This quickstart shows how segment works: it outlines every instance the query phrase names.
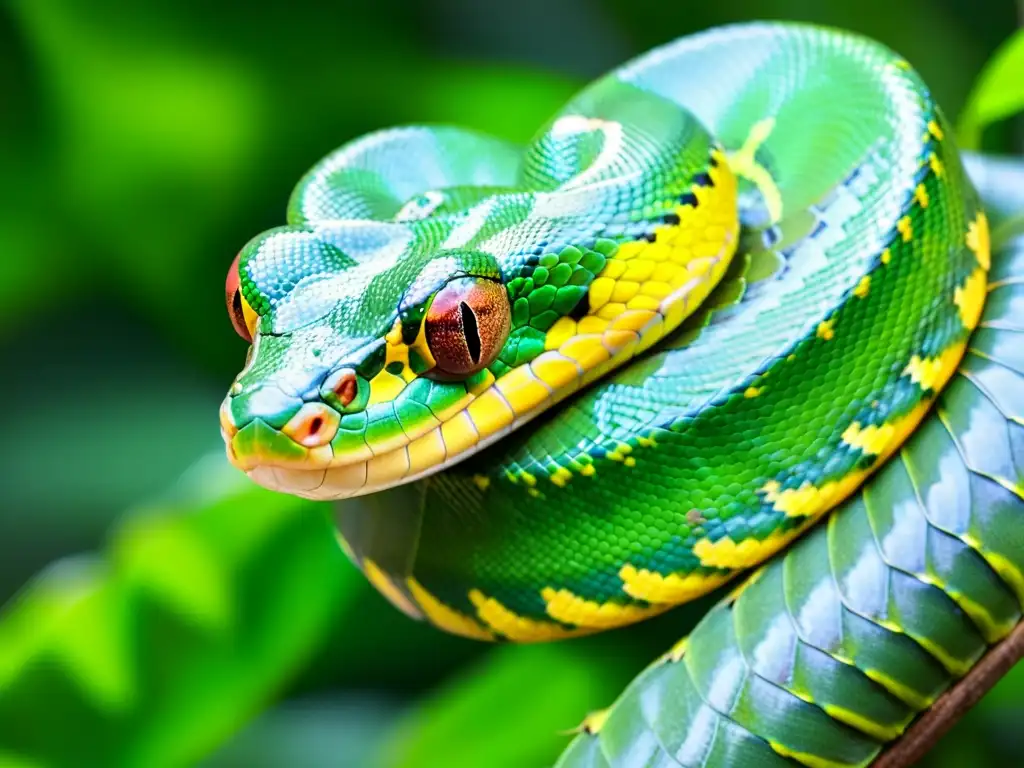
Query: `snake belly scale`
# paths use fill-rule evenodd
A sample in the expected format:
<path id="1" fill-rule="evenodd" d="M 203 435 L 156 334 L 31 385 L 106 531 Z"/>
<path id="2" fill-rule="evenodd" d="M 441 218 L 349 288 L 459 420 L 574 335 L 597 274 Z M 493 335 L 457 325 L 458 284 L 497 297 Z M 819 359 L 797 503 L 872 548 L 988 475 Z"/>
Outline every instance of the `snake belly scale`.
<path id="1" fill-rule="evenodd" d="M 636 621 L 701 595 L 774 554 L 851 494 L 909 437 L 956 369 L 983 309 L 990 261 L 987 223 L 937 106 L 913 68 L 887 48 L 854 35 L 800 25 L 756 24 L 714 30 L 658 48 L 600 79 L 568 103 L 524 150 L 456 127 L 399 127 L 361 138 L 328 156 L 301 181 L 289 204 L 287 226 L 259 235 L 242 250 L 229 278 L 228 299 L 236 325 L 254 346 L 220 413 L 230 457 L 259 484 L 312 498 L 366 497 L 338 507 L 342 543 L 372 582 L 404 612 L 473 638 L 533 641 L 570 637 Z"/>

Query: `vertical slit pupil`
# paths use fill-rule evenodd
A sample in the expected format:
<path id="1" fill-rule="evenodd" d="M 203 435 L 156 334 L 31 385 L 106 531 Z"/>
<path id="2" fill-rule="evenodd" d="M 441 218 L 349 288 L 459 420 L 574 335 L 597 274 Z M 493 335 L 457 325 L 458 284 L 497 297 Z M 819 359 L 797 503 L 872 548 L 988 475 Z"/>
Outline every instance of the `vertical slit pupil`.
<path id="1" fill-rule="evenodd" d="M 242 300 L 240 289 L 236 289 L 231 296 L 231 301 L 229 311 L 233 324 L 238 334 L 251 343 L 252 341 L 251 335 L 248 329 L 243 309 Z"/>
<path id="2" fill-rule="evenodd" d="M 232 300 L 232 312 L 240 328 L 246 328 L 246 323 L 242 303 L 242 299 L 240 290 L 236 290 L 233 295 Z"/>
<path id="3" fill-rule="evenodd" d="M 460 302 L 460 310 L 463 330 L 468 351 L 474 364 L 478 364 L 480 359 L 482 345 L 476 316 L 471 307 L 465 302 Z"/>

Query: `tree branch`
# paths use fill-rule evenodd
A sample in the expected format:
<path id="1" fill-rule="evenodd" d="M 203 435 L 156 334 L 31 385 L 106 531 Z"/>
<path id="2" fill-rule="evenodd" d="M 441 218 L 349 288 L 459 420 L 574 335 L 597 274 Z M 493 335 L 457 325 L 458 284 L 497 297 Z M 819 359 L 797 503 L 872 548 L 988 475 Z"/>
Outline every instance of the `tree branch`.
<path id="1" fill-rule="evenodd" d="M 888 749 L 872 764 L 872 768 L 901 768 L 912 765 L 930 750 L 940 738 L 973 706 L 1018 662 L 1024 657 L 1024 620 L 1008 637 L 991 649 L 967 675 L 939 698 L 931 708 L 919 717 L 903 736 Z"/>

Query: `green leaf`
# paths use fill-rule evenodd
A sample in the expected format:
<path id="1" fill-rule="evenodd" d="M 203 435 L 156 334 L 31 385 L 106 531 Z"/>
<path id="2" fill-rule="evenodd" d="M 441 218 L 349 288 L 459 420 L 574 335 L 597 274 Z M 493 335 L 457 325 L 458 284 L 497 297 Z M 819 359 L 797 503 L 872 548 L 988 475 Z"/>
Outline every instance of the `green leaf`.
<path id="1" fill-rule="evenodd" d="M 285 765 L 306 768 L 367 768 L 374 765 L 373 756 L 387 736 L 392 723 L 403 711 L 393 697 L 372 693 L 358 692 L 300 698 L 288 701 L 265 713 L 202 764 L 202 768 L 280 768 Z"/>
<path id="2" fill-rule="evenodd" d="M 382 763 L 391 768 L 443 765 L 447 768 L 501 768 L 552 764 L 569 740 L 568 732 L 578 726 L 586 714 L 609 704 L 636 670 L 632 657 L 602 638 L 558 644 L 500 647 L 428 700 L 397 728 L 384 753 Z"/>
<path id="3" fill-rule="evenodd" d="M 112 557 L 127 577 L 145 584 L 154 599 L 161 599 L 207 632 L 229 632 L 235 619 L 228 576 L 218 565 L 219 554 L 203 536 L 197 536 L 186 520 L 176 517 L 149 515 L 131 519 L 119 533 L 113 547 Z"/>
<path id="4" fill-rule="evenodd" d="M 983 129 L 994 123 L 1014 115 L 1024 109 L 1024 29 L 1020 29 L 1006 41 L 993 56 L 980 75 L 960 119 L 958 134 L 960 145 L 966 149 L 979 149 Z"/>
<path id="5" fill-rule="evenodd" d="M 0 755 L 50 765 L 141 765 L 183 765 L 213 748 L 262 706 L 302 666 L 365 583 L 357 571 L 346 564 L 323 506 L 263 490 L 246 481 L 218 452 L 188 472 L 172 496 L 144 514 L 130 515 L 113 536 L 109 554 L 49 568 L 0 614 Z"/>

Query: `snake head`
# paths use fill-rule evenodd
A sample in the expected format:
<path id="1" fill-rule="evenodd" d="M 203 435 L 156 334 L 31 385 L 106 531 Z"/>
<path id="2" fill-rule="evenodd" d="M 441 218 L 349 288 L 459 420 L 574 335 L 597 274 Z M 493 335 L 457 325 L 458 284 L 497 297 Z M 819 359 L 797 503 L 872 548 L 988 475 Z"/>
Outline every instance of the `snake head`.
<path id="1" fill-rule="evenodd" d="M 234 261 L 227 279 L 228 309 L 237 331 L 252 344 L 246 366 L 237 377 L 221 407 L 221 425 L 231 461 L 262 484 L 292 492 L 337 497 L 377 489 L 441 465 L 449 453 L 440 428 L 494 381 L 493 366 L 510 333 L 511 305 L 499 265 L 492 256 L 477 250 L 439 248 L 425 233 L 406 223 L 351 221 L 315 226 L 285 227 L 269 231 L 249 243 Z"/>
<path id="2" fill-rule="evenodd" d="M 265 232 L 243 248 L 227 279 L 228 309 L 240 334 L 252 342 L 249 359 L 221 408 L 221 424 L 231 460 L 262 485 L 311 498 L 333 499 L 373 492 L 436 472 L 474 453 L 658 341 L 698 305 L 725 272 L 737 234 L 735 182 L 720 150 L 686 113 L 652 95 L 614 88 L 609 95 L 580 102 L 581 113 L 557 117 L 526 152 L 459 129 L 402 128 L 369 135 L 329 155 L 300 182 L 289 205 L 289 226 Z"/>

